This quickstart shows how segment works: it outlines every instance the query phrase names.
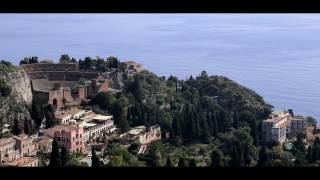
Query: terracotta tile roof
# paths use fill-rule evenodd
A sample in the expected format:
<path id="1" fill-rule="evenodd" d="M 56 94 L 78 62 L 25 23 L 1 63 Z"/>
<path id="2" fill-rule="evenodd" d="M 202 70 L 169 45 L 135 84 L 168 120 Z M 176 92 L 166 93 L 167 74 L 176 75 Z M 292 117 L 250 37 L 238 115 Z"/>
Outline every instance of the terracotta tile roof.
<path id="1" fill-rule="evenodd" d="M 8 144 L 16 142 L 15 141 L 15 139 L 11 137 L 10 138 L 6 138 L 0 139 L 0 147 Z"/>
<path id="2" fill-rule="evenodd" d="M 64 130 L 65 132 L 69 132 L 78 130 L 78 127 L 70 125 L 57 125 L 53 127 L 45 130 L 44 135 L 48 136 L 52 138 L 54 137 L 54 133 L 58 131 L 60 131 L 60 132 Z"/>
<path id="3" fill-rule="evenodd" d="M 67 109 L 66 113 L 73 114 L 75 114 L 81 112 L 82 110 L 78 108 L 72 108 L 68 110 Z"/>
<path id="4" fill-rule="evenodd" d="M 70 116 L 72 115 L 67 112 L 63 112 L 62 114 L 58 114 L 55 116 L 57 120 L 58 119 L 62 119 L 68 116 Z"/>
<path id="5" fill-rule="evenodd" d="M 129 60 L 129 61 L 122 62 L 129 65 L 141 65 L 141 64 L 134 61 Z"/>
<path id="6" fill-rule="evenodd" d="M 6 164 L 6 165 L 13 166 L 23 166 L 27 164 L 28 163 L 35 161 L 39 160 L 38 159 L 37 157 L 22 157 L 20 158 L 15 160 L 11 162 Z"/>
<path id="7" fill-rule="evenodd" d="M 13 136 L 14 139 L 23 140 L 30 138 L 27 136 L 29 135 L 23 134 L 19 134 L 21 135 Z"/>

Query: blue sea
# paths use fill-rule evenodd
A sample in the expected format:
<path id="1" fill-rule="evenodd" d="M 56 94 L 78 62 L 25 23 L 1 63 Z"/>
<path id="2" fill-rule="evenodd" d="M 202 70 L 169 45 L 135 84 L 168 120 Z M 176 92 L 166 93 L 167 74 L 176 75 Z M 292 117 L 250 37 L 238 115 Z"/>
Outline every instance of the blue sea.
<path id="1" fill-rule="evenodd" d="M 134 60 L 143 64 L 148 69 L 159 75 L 168 76 L 172 74 L 184 79 L 191 75 L 197 75 L 203 70 L 212 75 L 224 75 L 237 82 L 254 90 L 264 97 L 267 102 L 279 109 L 292 108 L 296 114 L 309 115 L 320 118 L 319 104 L 320 96 L 320 14 L 0 14 L 0 59 L 9 60 L 16 64 L 25 56 L 37 56 L 41 59 L 48 59 L 57 60 L 61 54 L 66 53 L 75 58 L 93 57 L 98 56 L 103 57 L 116 56 L 122 60 Z"/>

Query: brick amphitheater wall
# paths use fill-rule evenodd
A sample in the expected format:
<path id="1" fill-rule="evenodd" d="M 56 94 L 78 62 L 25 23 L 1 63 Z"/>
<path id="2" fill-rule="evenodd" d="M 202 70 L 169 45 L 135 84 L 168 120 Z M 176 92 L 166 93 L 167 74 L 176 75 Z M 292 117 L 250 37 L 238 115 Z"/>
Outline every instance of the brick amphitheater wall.
<path id="1" fill-rule="evenodd" d="M 32 80 L 37 79 L 47 79 L 50 81 L 77 81 L 81 79 L 81 78 L 86 79 L 93 79 L 98 78 L 99 74 L 95 72 L 85 72 L 79 71 L 79 66 L 77 63 L 69 64 L 54 64 L 44 63 L 41 63 L 37 64 L 28 64 L 20 65 L 29 76 Z"/>
<path id="2" fill-rule="evenodd" d="M 28 73 L 32 72 L 45 71 L 79 71 L 79 65 L 77 63 L 69 64 L 57 64 L 43 63 L 40 63 L 36 64 L 25 64 L 20 66 Z"/>
<path id="3" fill-rule="evenodd" d="M 83 78 L 84 79 L 91 80 L 89 79 L 94 79 L 98 78 L 99 74 L 100 73 L 92 72 L 73 71 L 39 71 L 37 72 L 30 72 L 28 73 L 29 77 L 33 80 L 36 79 L 47 79 L 50 81 L 78 81 Z"/>
<path id="4" fill-rule="evenodd" d="M 76 98 L 85 99 L 89 95 L 95 95 L 96 91 L 90 92 L 91 88 L 87 89 L 86 87 L 78 87 L 74 93 L 72 87 L 77 84 L 78 81 L 82 79 L 88 80 L 99 79 L 99 72 L 89 72 L 79 71 L 78 64 L 43 64 L 32 64 L 20 65 L 25 70 L 29 77 L 32 81 L 32 85 L 34 97 L 37 101 L 41 101 L 41 103 L 46 103 L 53 104 L 53 101 L 55 101 L 58 108 L 63 106 L 63 99 L 69 102 Z M 106 83 L 99 84 L 98 91 L 108 91 L 108 82 L 104 82 Z M 51 88 L 55 83 L 59 83 L 62 87 L 58 89 Z M 95 82 L 94 85 L 98 85 Z"/>

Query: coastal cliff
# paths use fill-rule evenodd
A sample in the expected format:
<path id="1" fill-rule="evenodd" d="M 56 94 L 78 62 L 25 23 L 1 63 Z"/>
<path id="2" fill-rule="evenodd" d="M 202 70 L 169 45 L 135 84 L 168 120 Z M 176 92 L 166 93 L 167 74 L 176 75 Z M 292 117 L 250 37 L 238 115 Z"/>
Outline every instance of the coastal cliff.
<path id="1" fill-rule="evenodd" d="M 31 89 L 30 80 L 26 73 L 22 70 L 17 70 L 19 71 L 11 72 L 0 72 L 2 78 L 4 78 L 8 81 L 12 88 L 12 95 L 15 95 L 15 99 L 19 102 L 24 102 L 26 105 L 31 106 L 32 102 L 32 93 Z"/>
<path id="2" fill-rule="evenodd" d="M 27 75 L 23 70 L 17 68 L 11 71 L 0 71 L 0 75 L 1 79 L 7 83 L 8 87 L 10 87 L 10 93 L 5 96 L 0 96 L 0 118 L 2 121 L 2 123 L 7 123 L 12 125 L 15 119 L 19 120 L 21 124 L 24 119 L 30 119 L 30 113 L 27 108 L 31 108 L 32 102 L 32 93 L 31 88 L 30 81 Z"/>

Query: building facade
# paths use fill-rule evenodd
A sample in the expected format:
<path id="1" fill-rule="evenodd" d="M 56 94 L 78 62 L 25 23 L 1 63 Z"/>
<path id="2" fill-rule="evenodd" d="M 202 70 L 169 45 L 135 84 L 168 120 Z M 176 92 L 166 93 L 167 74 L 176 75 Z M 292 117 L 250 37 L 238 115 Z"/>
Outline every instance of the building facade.
<path id="1" fill-rule="evenodd" d="M 60 146 L 64 146 L 67 149 L 72 153 L 80 152 L 84 153 L 85 151 L 84 134 L 83 127 L 76 125 L 57 125 L 52 128 L 48 129 L 44 132 L 44 135 L 48 136 L 57 140 L 57 141 Z"/>
<path id="2" fill-rule="evenodd" d="M 296 137 L 298 134 L 302 134 L 306 135 L 307 133 L 307 120 L 305 118 L 301 117 L 294 117 L 291 122 L 290 126 L 289 137 L 294 138 L 292 137 Z"/>
<path id="3" fill-rule="evenodd" d="M 4 163 L 12 161 L 20 157 L 19 149 L 18 151 L 16 148 L 16 140 L 13 138 L 2 138 L 4 139 L 0 139 L 0 163 Z"/>
<path id="4" fill-rule="evenodd" d="M 30 137 L 25 134 L 20 134 L 20 135 L 7 138 L 0 139 L 0 164 L 5 165 L 12 162 L 18 162 L 21 158 L 28 157 L 35 157 L 37 153 L 37 145 L 33 142 L 34 138 Z"/>
<path id="5" fill-rule="evenodd" d="M 58 122 L 60 124 L 64 125 L 68 125 L 70 121 L 71 119 L 72 121 L 72 115 L 66 112 L 62 112 L 61 114 L 57 114 L 55 117 L 55 118 Z"/>
<path id="6" fill-rule="evenodd" d="M 105 137 L 103 136 L 108 135 L 116 131 L 116 126 L 114 125 L 113 116 L 109 116 L 97 115 L 91 118 L 93 119 L 88 121 L 83 122 L 84 132 L 84 136 L 85 142 L 90 143 L 88 142 L 94 141 L 98 138 L 101 137 Z"/>
<path id="7" fill-rule="evenodd" d="M 37 157 L 21 157 L 21 158 L 14 160 L 13 161 L 6 164 L 4 165 L 6 166 L 23 167 L 38 167 L 39 165 L 39 161 Z"/>
<path id="8" fill-rule="evenodd" d="M 300 133 L 307 135 L 307 123 L 305 118 L 296 116 L 294 117 L 287 111 L 275 111 L 270 115 L 269 119 L 265 120 L 262 121 L 262 130 L 263 140 L 267 142 L 274 142 L 283 143 L 287 140 L 293 138 L 294 138 Z"/>
<path id="9" fill-rule="evenodd" d="M 160 140 L 161 138 L 161 130 L 159 125 L 154 125 L 156 126 L 151 126 L 151 127 L 147 129 L 145 126 L 138 126 L 133 128 L 129 131 L 128 132 L 121 135 L 120 136 L 123 140 L 129 143 L 133 143 L 136 142 L 142 144 L 148 144 L 157 140 Z"/>
<path id="10" fill-rule="evenodd" d="M 269 142 L 275 142 L 284 143 L 287 137 L 287 133 L 289 132 L 289 126 L 291 122 L 292 117 L 289 112 L 285 111 L 277 113 L 275 113 L 275 112 L 270 115 L 269 119 L 265 120 L 262 121 L 262 133 L 264 141 Z"/>
<path id="11" fill-rule="evenodd" d="M 125 61 L 120 64 L 121 69 L 125 72 L 128 77 L 131 77 L 138 72 L 141 72 L 143 69 L 143 64 L 137 63 L 133 61 Z"/>

